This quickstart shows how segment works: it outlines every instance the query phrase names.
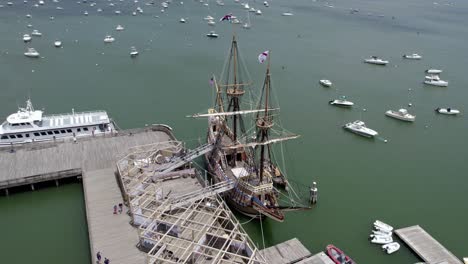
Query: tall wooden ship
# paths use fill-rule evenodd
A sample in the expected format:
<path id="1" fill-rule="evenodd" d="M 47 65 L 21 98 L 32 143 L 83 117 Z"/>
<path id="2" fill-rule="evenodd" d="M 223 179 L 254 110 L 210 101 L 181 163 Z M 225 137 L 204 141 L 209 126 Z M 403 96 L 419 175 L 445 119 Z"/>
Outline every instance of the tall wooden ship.
<path id="1" fill-rule="evenodd" d="M 215 107 L 208 110 L 208 114 L 198 115 L 208 117 L 208 131 L 207 142 L 214 145 L 213 151 L 206 154 L 207 167 L 215 182 L 230 182 L 235 187 L 224 195 L 229 205 L 241 213 L 251 217 L 260 218 L 266 216 L 280 222 L 284 220 L 283 208 L 279 203 L 279 191 L 275 188 L 274 183 L 285 183 L 284 179 L 280 169 L 272 158 L 271 144 L 299 137 L 293 134 L 276 136 L 273 137 L 271 132 L 275 125 L 274 118 L 278 113 L 278 109 L 271 107 L 270 61 L 268 57 L 266 73 L 261 93 L 257 93 L 257 103 L 246 109 L 240 107 L 247 105 L 242 102 L 247 93 L 253 92 L 246 89 L 252 84 L 241 79 L 246 75 L 240 73 L 240 60 L 236 37 L 234 35 L 228 59 L 225 67 L 224 82 L 219 83 L 214 76 L 211 81 L 216 91 Z"/>

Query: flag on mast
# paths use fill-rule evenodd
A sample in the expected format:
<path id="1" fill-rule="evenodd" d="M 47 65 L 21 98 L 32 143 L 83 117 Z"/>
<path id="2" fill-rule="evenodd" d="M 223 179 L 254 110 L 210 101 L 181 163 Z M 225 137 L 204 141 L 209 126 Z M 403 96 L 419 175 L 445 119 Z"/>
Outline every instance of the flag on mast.
<path id="1" fill-rule="evenodd" d="M 260 54 L 259 53 L 258 59 L 259 63 L 261 63 L 265 62 L 269 54 L 269 53 L 268 49 L 267 51 L 265 51 Z"/>

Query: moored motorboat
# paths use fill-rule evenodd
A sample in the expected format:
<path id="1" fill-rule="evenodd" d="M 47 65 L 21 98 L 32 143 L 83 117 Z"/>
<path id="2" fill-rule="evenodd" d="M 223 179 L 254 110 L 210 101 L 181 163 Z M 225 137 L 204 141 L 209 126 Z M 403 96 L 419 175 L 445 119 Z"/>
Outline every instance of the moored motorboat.
<path id="1" fill-rule="evenodd" d="M 384 236 L 374 235 L 370 235 L 371 239 L 371 243 L 380 244 L 386 244 L 391 243 L 393 242 L 393 238 L 390 236 Z"/>
<path id="2" fill-rule="evenodd" d="M 374 235 L 383 236 L 387 236 L 391 237 L 393 233 L 391 232 L 389 232 L 381 230 L 372 230 L 372 232 Z"/>
<path id="3" fill-rule="evenodd" d="M 387 116 L 400 120 L 404 121 L 413 122 L 415 121 L 415 116 L 410 114 L 409 114 L 407 110 L 402 108 L 397 111 L 391 110 L 386 111 L 385 114 Z"/>
<path id="4" fill-rule="evenodd" d="M 139 55 L 139 53 L 133 45 L 131 48 L 130 55 L 131 57 L 135 57 Z"/>
<path id="5" fill-rule="evenodd" d="M 41 33 L 36 29 L 32 31 L 31 35 L 34 36 L 38 36 L 38 37 L 42 36 L 42 33 Z"/>
<path id="6" fill-rule="evenodd" d="M 115 41 L 115 40 L 111 35 L 107 35 L 104 39 L 104 42 L 107 43 L 111 43 Z"/>
<path id="7" fill-rule="evenodd" d="M 425 71 L 426 73 L 431 74 L 438 74 L 442 73 L 442 70 L 436 69 L 429 69 Z"/>
<path id="8" fill-rule="evenodd" d="M 379 220 L 376 220 L 373 224 L 374 226 L 379 228 L 380 230 L 384 230 L 388 232 L 392 232 L 393 231 L 393 227 Z"/>
<path id="9" fill-rule="evenodd" d="M 319 83 L 324 86 L 327 87 L 328 87 L 332 86 L 332 82 L 331 81 L 326 79 L 321 79 L 323 80 L 319 80 Z"/>
<path id="10" fill-rule="evenodd" d="M 397 242 L 391 242 L 393 243 L 389 243 L 382 246 L 382 249 L 388 253 L 386 254 L 391 254 L 395 252 L 400 249 L 400 244 Z"/>
<path id="11" fill-rule="evenodd" d="M 334 263 L 339 264 L 356 264 L 356 262 L 355 262 L 340 249 L 335 246 L 331 244 L 326 247 L 326 252 L 328 256 L 332 259 Z"/>
<path id="12" fill-rule="evenodd" d="M 439 76 L 432 74 L 434 75 L 426 76 L 425 77 L 424 83 L 428 85 L 436 86 L 441 87 L 447 87 L 448 85 L 448 81 L 441 80 Z"/>
<path id="13" fill-rule="evenodd" d="M 58 40 L 54 41 L 54 46 L 58 48 L 60 48 L 62 46 L 62 42 Z"/>
<path id="14" fill-rule="evenodd" d="M 346 98 L 344 97 L 341 99 L 337 99 L 329 101 L 329 104 L 332 105 L 344 107 L 351 107 L 355 104 L 352 102 L 344 99 Z"/>
<path id="15" fill-rule="evenodd" d="M 123 31 L 124 29 L 124 27 L 123 26 L 119 24 L 118 26 L 117 24 L 116 31 Z"/>
<path id="16" fill-rule="evenodd" d="M 217 25 L 215 24 L 217 23 L 213 20 L 208 20 L 207 24 L 211 26 Z"/>
<path id="17" fill-rule="evenodd" d="M 293 13 L 289 12 L 285 12 L 281 14 L 283 15 L 281 16 L 293 16 Z"/>
<path id="18" fill-rule="evenodd" d="M 210 20 L 214 20 L 215 19 L 211 16 L 209 15 L 205 17 L 204 16 L 204 20 L 208 20 L 206 21 Z"/>
<path id="19" fill-rule="evenodd" d="M 369 128 L 367 128 L 364 122 L 359 120 L 356 120 L 356 121 L 348 123 L 343 126 L 344 129 L 349 130 L 349 131 L 362 136 L 371 138 L 377 136 L 378 134 L 378 132 Z"/>
<path id="20" fill-rule="evenodd" d="M 215 34 L 215 31 L 211 31 L 207 34 L 206 35 L 207 37 L 212 38 L 217 38 L 219 36 L 216 32 Z"/>
<path id="21" fill-rule="evenodd" d="M 405 54 L 404 53 L 403 58 L 407 59 L 418 60 L 422 59 L 422 56 L 418 54 L 414 53 L 409 55 Z"/>
<path id="22" fill-rule="evenodd" d="M 448 108 L 436 108 L 435 111 L 441 114 L 450 115 L 455 115 L 460 114 L 460 111 L 456 109 Z"/>
<path id="23" fill-rule="evenodd" d="M 262 15 L 262 11 L 259 9 L 258 8 L 255 12 L 256 15 Z"/>
<path id="24" fill-rule="evenodd" d="M 184 18 L 180 18 L 179 22 L 182 23 L 186 23 L 186 20 Z"/>
<path id="25" fill-rule="evenodd" d="M 27 57 L 33 58 L 37 58 L 41 55 L 33 48 L 28 48 L 28 50 L 23 54 Z"/>
<path id="26" fill-rule="evenodd" d="M 28 42 L 32 40 L 32 37 L 28 34 L 24 34 L 23 36 L 23 40 L 24 42 Z"/>
<path id="27" fill-rule="evenodd" d="M 381 65 L 383 66 L 389 63 L 389 61 L 385 60 L 382 59 L 377 57 L 378 56 L 372 56 L 371 58 L 367 59 L 366 59 L 363 61 L 370 64 Z"/>

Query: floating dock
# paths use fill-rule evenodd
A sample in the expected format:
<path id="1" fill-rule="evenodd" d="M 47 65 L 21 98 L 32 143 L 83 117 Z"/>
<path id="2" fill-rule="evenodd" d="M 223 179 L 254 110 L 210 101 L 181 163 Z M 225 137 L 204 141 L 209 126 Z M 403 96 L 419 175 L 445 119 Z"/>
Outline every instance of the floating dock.
<path id="1" fill-rule="evenodd" d="M 422 228 L 418 225 L 414 225 L 416 226 L 412 226 L 395 230 L 395 232 L 398 236 L 401 239 L 423 259 L 426 263 L 431 264 L 463 264 L 460 259 L 459 259 L 441 244 Z"/>
<path id="2" fill-rule="evenodd" d="M 312 255 L 308 249 L 296 238 L 289 240 L 271 247 L 263 249 L 259 252 L 264 256 L 268 264 L 293 264 L 291 263 L 300 264 L 335 264 L 324 252 L 320 252 L 314 255 Z"/>

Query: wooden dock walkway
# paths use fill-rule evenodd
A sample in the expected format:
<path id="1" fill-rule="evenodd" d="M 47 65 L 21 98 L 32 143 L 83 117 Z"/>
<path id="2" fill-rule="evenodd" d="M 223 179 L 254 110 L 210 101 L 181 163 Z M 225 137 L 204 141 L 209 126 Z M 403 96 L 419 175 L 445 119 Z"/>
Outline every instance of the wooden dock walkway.
<path id="1" fill-rule="evenodd" d="M 78 139 L 75 144 L 73 141 L 54 143 L 32 143 L 19 147 L 15 147 L 12 153 L 9 148 L 0 148 L 0 190 L 18 186 L 59 179 L 69 177 L 76 177 L 80 175 L 85 171 L 114 167 L 117 160 L 121 158 L 131 147 L 172 140 L 174 139 L 170 130 L 161 126 L 142 129 L 127 130 L 120 132 L 116 135 L 111 135 Z"/>
<path id="2" fill-rule="evenodd" d="M 290 264 L 294 263 L 301 264 L 335 264 L 326 254 L 322 252 L 312 255 L 308 249 L 296 238 L 294 238 L 284 242 L 262 250 L 261 249 L 260 254 L 264 257 L 268 264 Z"/>
<path id="3" fill-rule="evenodd" d="M 86 205 L 88 228 L 91 252 L 92 263 L 94 264 L 96 260 L 96 254 L 99 250 L 103 257 L 109 258 L 112 264 L 141 264 L 146 263 L 146 254 L 138 250 L 136 246 L 139 240 L 138 230 L 129 224 L 130 220 L 130 216 L 126 214 L 127 210 L 125 206 L 122 214 L 113 215 L 113 206 L 122 202 L 122 197 L 114 172 L 114 168 L 109 168 L 92 171 L 88 171 L 83 174 L 83 186 Z"/>
<path id="4" fill-rule="evenodd" d="M 412 226 L 395 230 L 395 233 L 428 264 L 463 264 L 460 260 L 442 245 L 428 233 L 418 225 Z"/>

